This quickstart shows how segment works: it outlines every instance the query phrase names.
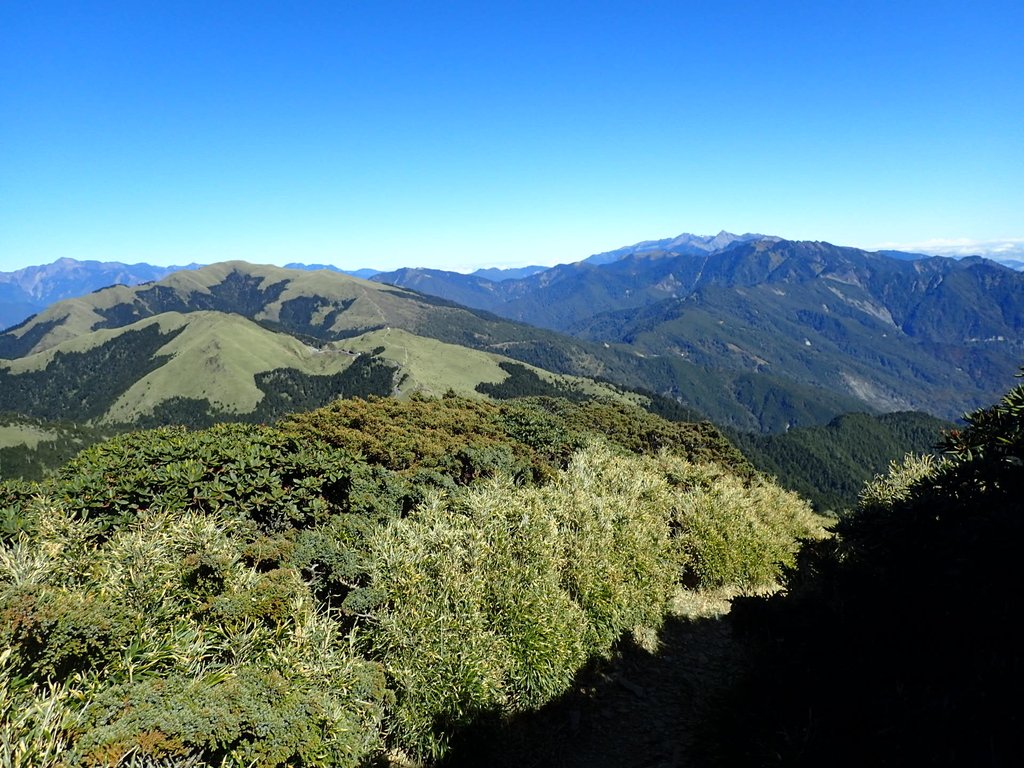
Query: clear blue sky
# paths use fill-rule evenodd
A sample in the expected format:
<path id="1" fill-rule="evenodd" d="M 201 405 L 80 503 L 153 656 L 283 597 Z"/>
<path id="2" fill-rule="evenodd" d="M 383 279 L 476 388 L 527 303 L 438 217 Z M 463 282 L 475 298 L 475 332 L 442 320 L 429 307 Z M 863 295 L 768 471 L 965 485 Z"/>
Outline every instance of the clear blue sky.
<path id="1" fill-rule="evenodd" d="M 347 268 L 425 265 L 449 268 L 572 261 L 629 243 L 687 232 L 753 231 L 867 247 L 959 241 L 969 247 L 1024 238 L 1024 3 L 1019 2 L 506 2 L 394 2 L 384 0 L 318 2 L 61 2 L 6 0 L 0 3 L 0 271 L 65 257 L 165 264 L 240 258 L 256 262 L 328 262 Z"/>

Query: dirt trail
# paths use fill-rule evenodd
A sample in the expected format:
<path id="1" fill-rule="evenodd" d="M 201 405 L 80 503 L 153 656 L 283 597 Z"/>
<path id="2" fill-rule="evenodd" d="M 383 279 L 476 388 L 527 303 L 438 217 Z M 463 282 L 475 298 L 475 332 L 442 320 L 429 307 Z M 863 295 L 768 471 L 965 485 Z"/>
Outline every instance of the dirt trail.
<path id="1" fill-rule="evenodd" d="M 445 768 L 506 767 L 613 768 L 672 768 L 702 764 L 695 752 L 696 730 L 709 706 L 742 668 L 743 656 L 733 638 L 729 622 L 723 619 L 730 603 L 722 596 L 680 595 L 656 643 L 646 643 L 648 650 L 631 643 L 611 659 L 582 674 L 577 689 L 537 712 L 522 715 L 503 725 L 477 728 L 459 744 Z"/>

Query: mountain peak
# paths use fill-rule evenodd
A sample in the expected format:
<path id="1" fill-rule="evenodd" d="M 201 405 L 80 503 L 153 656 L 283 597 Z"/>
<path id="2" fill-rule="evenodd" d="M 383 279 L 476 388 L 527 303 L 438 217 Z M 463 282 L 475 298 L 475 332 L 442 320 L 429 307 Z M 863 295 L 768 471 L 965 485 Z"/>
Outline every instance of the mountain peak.
<path id="1" fill-rule="evenodd" d="M 754 233 L 746 233 L 741 236 L 722 230 L 716 235 L 696 235 L 689 233 L 683 233 L 675 237 L 658 240 L 644 241 L 611 251 L 593 255 L 582 261 L 597 266 L 608 264 L 632 256 L 646 256 L 657 257 L 663 255 L 679 256 L 684 255 L 704 255 L 719 252 L 737 243 L 763 240 L 778 242 L 781 238 Z"/>

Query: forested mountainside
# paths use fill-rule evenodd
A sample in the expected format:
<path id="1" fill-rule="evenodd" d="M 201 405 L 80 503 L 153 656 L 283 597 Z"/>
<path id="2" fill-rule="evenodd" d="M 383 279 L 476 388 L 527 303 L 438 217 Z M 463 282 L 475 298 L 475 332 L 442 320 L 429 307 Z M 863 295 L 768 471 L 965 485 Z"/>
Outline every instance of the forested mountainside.
<path id="1" fill-rule="evenodd" d="M 922 410 L 949 420 L 996 398 L 1024 354 L 1024 275 L 987 259 L 905 259 L 822 243 L 759 238 L 729 242 L 720 250 L 695 254 L 654 247 L 627 252 L 604 264 L 566 264 L 521 280 L 485 284 L 477 278 L 414 270 L 398 272 L 393 279 L 426 292 L 450 296 L 506 317 L 520 319 L 658 359 L 669 367 L 680 361 L 697 369 L 715 369 L 738 400 L 756 400 L 758 396 L 742 392 L 748 377 L 772 376 L 774 390 L 800 385 L 850 398 L 872 411 Z M 770 407 L 758 427 L 771 431 L 789 426 L 772 418 Z M 719 403 L 706 411 L 716 417 Z"/>
<path id="2" fill-rule="evenodd" d="M 780 484 L 807 499 L 821 512 L 839 513 L 854 508 L 864 485 L 878 475 L 885 473 L 892 461 L 902 459 L 905 454 L 928 455 L 937 453 L 944 434 L 953 428 L 953 424 L 919 412 L 895 412 L 880 415 L 846 414 L 823 426 L 800 428 L 773 435 L 728 431 L 728 435 L 759 470 L 776 478 Z"/>
<path id="3" fill-rule="evenodd" d="M 861 402 L 851 396 L 754 373 L 717 372 L 674 357 L 638 354 L 627 348 L 577 340 L 558 333 L 510 321 L 407 290 L 376 284 L 336 273 L 288 270 L 231 262 L 174 274 L 156 283 L 133 287 L 117 286 L 58 304 L 0 335 L 0 368 L 15 378 L 69 364 L 69 354 L 113 355 L 109 345 L 132 344 L 117 338 L 119 331 L 158 333 L 151 325 L 158 317 L 161 328 L 195 322 L 196 313 L 228 313 L 240 317 L 218 321 L 263 340 L 260 344 L 228 345 L 249 369 L 244 378 L 281 366 L 281 362 L 262 368 L 256 347 L 275 349 L 274 358 L 305 356 L 305 364 L 288 363 L 305 375 L 326 375 L 324 354 L 315 360 L 314 350 L 376 352 L 385 364 L 399 367 L 397 387 L 405 374 L 417 381 L 417 369 L 430 368 L 422 387 L 428 391 L 472 391 L 480 382 L 500 382 L 507 375 L 497 366 L 501 359 L 513 359 L 556 374 L 604 379 L 621 387 L 645 389 L 671 398 L 722 423 L 754 429 L 825 422 L 839 413 L 856 409 Z M 214 339 L 197 332 L 209 345 L 177 345 L 194 350 L 195 365 L 204 365 L 203 376 L 192 378 L 193 388 L 208 380 L 225 348 L 215 348 Z M 174 395 L 187 399 L 189 408 L 203 410 L 203 393 L 175 391 Z M 159 367 L 159 362 L 144 356 L 134 363 L 140 370 Z M 431 351 L 426 340 L 456 346 Z M 182 378 L 164 377 L 180 388 Z M 235 411 L 252 410 L 251 403 Z M 346 358 L 336 355 L 338 367 Z M 247 390 L 258 392 L 255 382 Z"/>
<path id="4" fill-rule="evenodd" d="M 125 429 L 120 425 L 89 425 L 74 421 L 51 421 L 10 413 L 0 413 L 0 480 L 40 480 L 45 476 L 66 463 L 84 448 L 114 436 Z"/>

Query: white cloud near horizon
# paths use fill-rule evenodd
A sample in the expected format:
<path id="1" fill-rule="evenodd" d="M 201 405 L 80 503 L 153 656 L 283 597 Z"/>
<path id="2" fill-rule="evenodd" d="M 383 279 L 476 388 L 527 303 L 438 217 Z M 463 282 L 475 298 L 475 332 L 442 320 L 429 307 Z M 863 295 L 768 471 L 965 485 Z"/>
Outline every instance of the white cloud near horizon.
<path id="1" fill-rule="evenodd" d="M 916 242 L 886 242 L 872 246 L 872 250 L 896 250 L 933 255 L 963 257 L 972 255 L 1010 257 L 1024 257 L 1024 238 L 1006 238 L 987 240 L 979 240 L 968 238 L 934 238 Z"/>

